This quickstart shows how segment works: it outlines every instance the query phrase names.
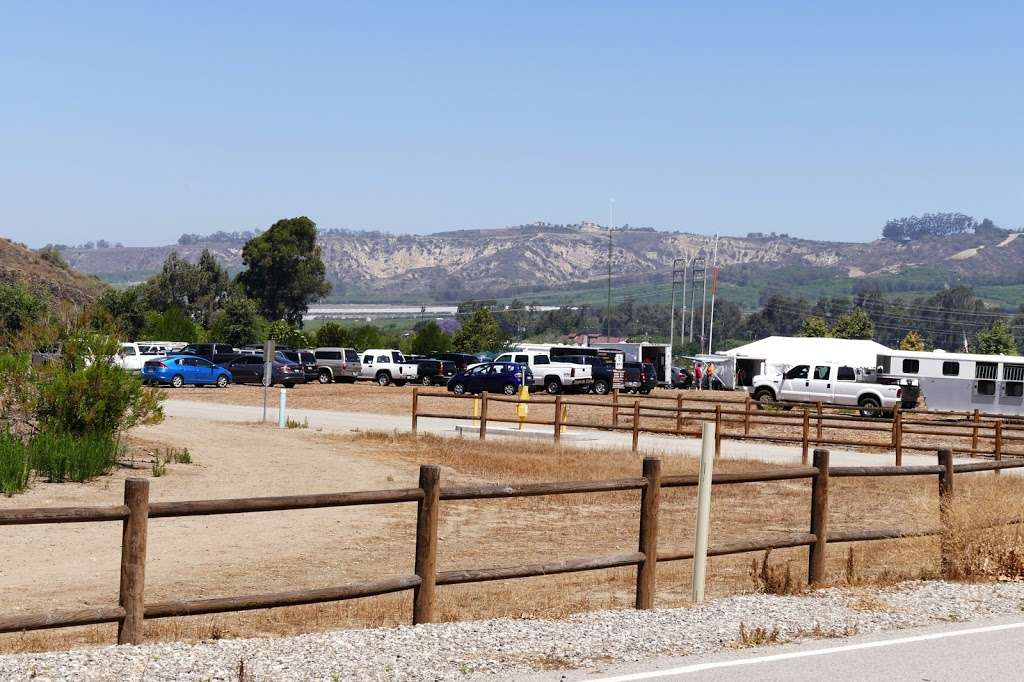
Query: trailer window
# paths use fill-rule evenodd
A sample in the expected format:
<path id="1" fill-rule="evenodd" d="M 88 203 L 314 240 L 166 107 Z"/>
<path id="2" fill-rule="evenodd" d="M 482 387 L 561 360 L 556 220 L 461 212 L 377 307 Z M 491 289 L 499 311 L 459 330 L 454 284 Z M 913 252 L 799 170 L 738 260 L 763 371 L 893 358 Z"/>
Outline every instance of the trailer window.
<path id="1" fill-rule="evenodd" d="M 1013 381 L 1017 382 L 1024 381 L 1024 365 L 1016 364 L 1006 364 L 1003 368 L 1003 379 L 1006 381 Z"/>
<path id="2" fill-rule="evenodd" d="M 986 363 L 980 362 L 976 364 L 976 372 L 975 379 L 995 380 L 997 377 L 997 367 L 996 363 Z"/>
<path id="3" fill-rule="evenodd" d="M 837 379 L 840 381 L 856 381 L 856 377 L 855 370 L 851 367 L 842 367 L 842 366 L 838 368 Z"/>
<path id="4" fill-rule="evenodd" d="M 995 395 L 995 381 L 991 380 L 979 380 L 977 383 L 977 387 L 976 391 L 978 395 L 983 395 L 990 396 Z"/>
<path id="5" fill-rule="evenodd" d="M 942 374 L 945 376 L 959 376 L 959 362 L 953 361 L 944 361 L 942 365 Z"/>
<path id="6" fill-rule="evenodd" d="M 903 359 L 902 364 L 902 372 L 906 374 L 917 374 L 919 371 L 919 359 Z"/>
<path id="7" fill-rule="evenodd" d="M 1024 397 L 1024 382 L 1016 381 L 1010 381 L 1005 384 L 1005 393 L 1007 397 Z"/>

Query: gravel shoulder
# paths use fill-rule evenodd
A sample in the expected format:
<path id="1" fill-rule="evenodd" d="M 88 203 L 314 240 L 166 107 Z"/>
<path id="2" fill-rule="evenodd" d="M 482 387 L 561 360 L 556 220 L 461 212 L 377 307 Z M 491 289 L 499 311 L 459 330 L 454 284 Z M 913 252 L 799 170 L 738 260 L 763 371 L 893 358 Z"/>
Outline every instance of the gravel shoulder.
<path id="1" fill-rule="evenodd" d="M 274 639 L 220 640 L 191 645 L 182 643 L 124 647 L 107 647 L 58 652 L 0 656 L 0 679 L 175 680 L 236 680 L 243 676 L 254 681 L 302 679 L 421 680 L 528 678 L 552 670 L 600 670 L 614 665 L 661 656 L 691 656 L 740 647 L 740 626 L 775 633 L 778 642 L 820 639 L 1020 614 L 1024 596 L 1024 583 L 961 584 L 938 582 L 913 582 L 886 589 L 825 589 L 803 596 L 746 595 L 716 600 L 697 608 L 601 611 L 578 615 L 562 620 L 497 619 L 435 625 L 340 631 Z"/>

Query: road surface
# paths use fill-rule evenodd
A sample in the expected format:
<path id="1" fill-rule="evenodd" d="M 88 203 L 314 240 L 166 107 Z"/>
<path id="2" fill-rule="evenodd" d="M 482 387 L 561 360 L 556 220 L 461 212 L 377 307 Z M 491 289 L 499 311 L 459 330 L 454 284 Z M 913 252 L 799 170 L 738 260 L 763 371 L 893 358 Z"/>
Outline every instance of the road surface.
<path id="1" fill-rule="evenodd" d="M 663 659 L 609 668 L 600 672 L 571 671 L 527 676 L 519 679 L 541 682 L 585 680 L 616 682 L 684 680 L 688 682 L 733 681 L 783 682 L 806 681 L 852 682 L 865 680 L 994 681 L 1021 679 L 1024 659 L 1024 622 L 1015 617 L 967 624 L 952 624 L 912 630 L 899 630 L 838 640 L 817 640 L 800 644 L 722 653 L 701 657 Z"/>

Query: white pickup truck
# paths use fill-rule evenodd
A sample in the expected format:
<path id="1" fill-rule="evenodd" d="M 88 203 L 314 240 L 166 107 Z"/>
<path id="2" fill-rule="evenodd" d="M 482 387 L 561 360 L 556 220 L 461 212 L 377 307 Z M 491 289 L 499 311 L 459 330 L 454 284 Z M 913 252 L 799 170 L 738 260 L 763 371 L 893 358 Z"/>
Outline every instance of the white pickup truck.
<path id="1" fill-rule="evenodd" d="M 141 372 L 145 362 L 167 354 L 155 349 L 149 344 L 143 344 L 126 342 L 121 344 L 119 352 L 114 357 L 112 361 L 116 365 L 128 371 L 135 372 Z"/>
<path id="2" fill-rule="evenodd" d="M 418 370 L 418 365 L 406 362 L 404 356 L 400 350 L 392 349 L 366 349 L 361 355 L 360 379 L 372 379 L 382 386 L 393 384 L 397 386 L 403 386 L 408 382 L 417 380 Z"/>
<path id="3" fill-rule="evenodd" d="M 567 388 L 578 389 L 584 392 L 589 391 L 593 384 L 593 371 L 591 366 L 559 362 L 552 362 L 548 354 L 544 352 L 534 351 L 516 351 L 500 354 L 494 362 L 512 362 L 528 365 L 534 377 L 534 385 L 543 387 L 548 394 L 558 394 Z"/>
<path id="4" fill-rule="evenodd" d="M 822 363 L 813 365 L 798 365 L 781 374 L 754 376 L 752 383 L 753 398 L 761 404 L 770 403 L 777 401 L 817 403 L 859 407 L 863 416 L 881 416 L 901 402 L 901 390 L 899 386 L 874 383 L 863 380 L 864 371 L 843 365 Z"/>

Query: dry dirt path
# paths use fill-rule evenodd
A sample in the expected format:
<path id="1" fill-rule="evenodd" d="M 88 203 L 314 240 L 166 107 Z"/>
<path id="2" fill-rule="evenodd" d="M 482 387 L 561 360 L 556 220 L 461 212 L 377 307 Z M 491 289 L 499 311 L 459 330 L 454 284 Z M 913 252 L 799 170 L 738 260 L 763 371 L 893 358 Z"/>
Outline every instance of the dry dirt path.
<path id="1" fill-rule="evenodd" d="M 307 423 L 310 428 L 334 432 L 367 431 L 406 432 L 411 430 L 411 416 L 397 414 L 305 409 L 287 409 L 287 416 L 291 419 Z M 172 399 L 163 404 L 168 415 L 228 422 L 258 422 L 262 417 L 262 404 L 243 405 Z M 725 440 L 722 444 L 722 456 L 729 458 L 750 459 L 776 464 L 800 463 L 801 451 L 798 446 Z M 569 429 L 563 437 L 563 445 L 589 448 L 630 449 L 631 434 L 587 429 Z M 640 434 L 640 449 L 687 456 L 700 456 L 700 442 L 697 438 Z M 830 448 L 832 466 L 881 466 L 894 464 L 892 453 L 876 453 Z M 448 437 L 460 437 L 456 427 L 470 425 L 466 420 L 420 418 L 418 425 L 420 431 Z M 936 464 L 935 456 L 905 453 L 903 460 L 905 465 Z M 525 432 L 535 438 L 550 439 L 550 430 L 531 426 Z M 497 437 L 512 430 L 509 426 L 489 427 L 488 436 Z M 276 424 L 278 417 L 276 402 L 267 412 L 268 422 Z"/>

